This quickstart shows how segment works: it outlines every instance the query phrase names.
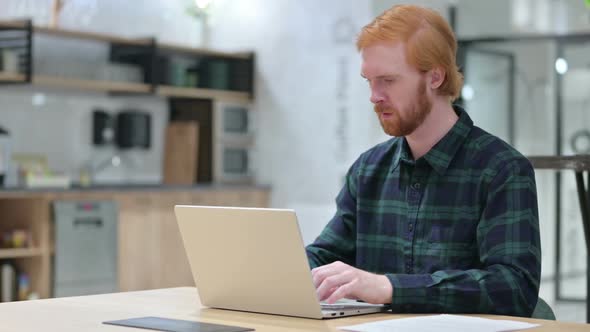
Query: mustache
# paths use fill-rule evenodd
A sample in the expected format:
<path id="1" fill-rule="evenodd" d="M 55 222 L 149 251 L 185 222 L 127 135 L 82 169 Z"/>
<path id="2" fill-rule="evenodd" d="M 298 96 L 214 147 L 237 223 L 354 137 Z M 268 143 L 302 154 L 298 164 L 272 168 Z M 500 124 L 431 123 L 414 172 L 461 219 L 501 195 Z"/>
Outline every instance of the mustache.
<path id="1" fill-rule="evenodd" d="M 380 113 L 397 113 L 397 110 L 394 108 L 386 106 L 380 105 L 374 105 L 374 109 L 375 113 L 379 114 Z"/>

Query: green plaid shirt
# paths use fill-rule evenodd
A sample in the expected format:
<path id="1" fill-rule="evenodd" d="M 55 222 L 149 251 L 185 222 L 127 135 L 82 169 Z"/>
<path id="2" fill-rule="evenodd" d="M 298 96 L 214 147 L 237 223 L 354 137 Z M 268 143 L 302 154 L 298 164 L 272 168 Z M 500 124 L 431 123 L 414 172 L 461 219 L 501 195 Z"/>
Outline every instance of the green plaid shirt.
<path id="1" fill-rule="evenodd" d="M 459 119 L 450 131 L 425 155 L 417 160 L 412 159 L 405 137 L 393 138 L 363 153 L 351 167 L 346 178 L 346 183 L 336 199 L 337 212 L 315 242 L 306 248 L 311 268 L 339 260 L 364 270 L 387 275 L 393 286 L 392 312 L 487 313 L 530 317 L 537 302 L 541 267 L 541 257 L 536 188 L 533 169 L 528 160 L 505 142 L 475 126 L 465 111 L 456 107 Z"/>

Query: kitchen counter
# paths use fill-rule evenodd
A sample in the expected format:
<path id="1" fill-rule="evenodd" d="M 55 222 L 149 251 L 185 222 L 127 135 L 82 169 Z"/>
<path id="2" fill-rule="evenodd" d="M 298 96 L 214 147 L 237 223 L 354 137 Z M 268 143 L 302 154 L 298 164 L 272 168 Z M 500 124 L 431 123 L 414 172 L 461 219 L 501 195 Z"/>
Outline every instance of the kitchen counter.
<path id="1" fill-rule="evenodd" d="M 31 276 L 31 289 L 36 292 L 43 298 L 50 297 L 52 286 L 52 257 L 54 250 L 54 201 L 78 201 L 82 202 L 103 201 L 111 201 L 116 204 L 118 221 L 118 290 L 123 291 L 193 285 L 192 277 L 174 214 L 174 205 L 200 205 L 262 207 L 269 207 L 270 188 L 266 186 L 204 184 L 188 186 L 177 185 L 135 184 L 122 184 L 120 185 L 102 185 L 86 187 L 58 188 L 12 188 L 0 190 L 0 233 L 16 229 L 27 229 L 31 234 L 34 246 L 31 250 L 17 251 L 10 249 L 0 250 L 0 257 L 15 260 L 17 265 Z"/>

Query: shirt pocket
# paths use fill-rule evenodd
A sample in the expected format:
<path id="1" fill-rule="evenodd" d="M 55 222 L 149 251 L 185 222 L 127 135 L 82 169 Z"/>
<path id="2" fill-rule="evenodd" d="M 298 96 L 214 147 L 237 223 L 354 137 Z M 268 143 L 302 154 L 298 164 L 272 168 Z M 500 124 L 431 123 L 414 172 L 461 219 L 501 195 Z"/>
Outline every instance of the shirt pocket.
<path id="1" fill-rule="evenodd" d="M 429 221 L 425 226 L 425 238 L 423 252 L 427 258 L 425 262 L 430 262 L 429 270 L 463 269 L 474 268 L 478 261 L 478 249 L 476 245 L 476 223 L 462 219 L 455 220 L 443 219 Z"/>
<path id="2" fill-rule="evenodd" d="M 428 244 L 418 245 L 415 249 L 419 257 L 416 271 L 419 273 L 433 273 L 437 271 L 450 270 L 464 270 L 478 268 L 479 264 L 477 248 L 473 245 L 463 244 L 465 243 L 457 244 L 450 243 L 446 244 Z"/>
<path id="3" fill-rule="evenodd" d="M 464 247 L 471 247 L 475 245 L 477 223 L 475 222 L 462 219 L 457 220 L 441 219 L 429 220 L 424 223 L 424 238 L 429 247 L 434 248 L 439 248 L 443 249 L 449 247 L 457 248 Z"/>

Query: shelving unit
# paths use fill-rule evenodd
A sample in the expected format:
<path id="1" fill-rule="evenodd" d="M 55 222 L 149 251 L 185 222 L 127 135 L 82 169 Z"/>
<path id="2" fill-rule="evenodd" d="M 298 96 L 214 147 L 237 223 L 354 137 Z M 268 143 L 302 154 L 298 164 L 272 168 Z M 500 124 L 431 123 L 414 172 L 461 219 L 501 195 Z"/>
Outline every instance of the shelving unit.
<path id="1" fill-rule="evenodd" d="M 253 97 L 254 54 L 245 52 L 232 53 L 165 43 L 159 43 L 153 38 L 136 39 L 98 33 L 33 26 L 30 21 L 0 21 L 0 48 L 13 48 L 18 50 L 19 54 L 20 67 L 18 72 L 0 72 L 0 84 L 30 84 L 42 86 L 121 94 L 136 94 L 155 95 L 165 97 L 196 98 L 235 101 L 250 101 Z M 93 80 L 78 78 L 50 76 L 35 73 L 33 62 L 34 55 L 32 45 L 34 35 L 47 35 L 61 38 L 94 41 L 107 44 L 110 49 L 110 62 L 134 65 L 142 69 L 144 78 L 143 82 L 126 82 Z M 193 62 L 193 82 L 169 82 L 171 66 L 178 57 L 188 59 Z M 207 63 L 221 64 L 223 70 L 220 75 L 227 75 L 217 82 L 222 82 L 221 86 L 211 86 L 211 76 L 215 74 L 207 67 Z M 200 75 L 201 70 L 204 74 Z"/>
<path id="2" fill-rule="evenodd" d="M 28 275 L 30 282 L 30 289 L 41 297 L 46 298 L 50 296 L 51 259 L 53 245 L 49 223 L 39 221 L 49 219 L 50 210 L 48 201 L 43 198 L 37 197 L 14 197 L 0 200 L 0 234 L 17 229 L 23 229 L 30 233 L 31 242 L 27 248 L 6 248 L 0 249 L 0 262 L 5 261 L 9 261 L 13 263 L 17 272 L 23 272 Z"/>

